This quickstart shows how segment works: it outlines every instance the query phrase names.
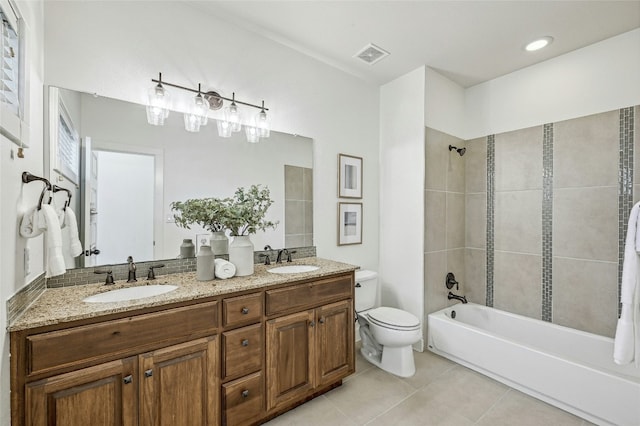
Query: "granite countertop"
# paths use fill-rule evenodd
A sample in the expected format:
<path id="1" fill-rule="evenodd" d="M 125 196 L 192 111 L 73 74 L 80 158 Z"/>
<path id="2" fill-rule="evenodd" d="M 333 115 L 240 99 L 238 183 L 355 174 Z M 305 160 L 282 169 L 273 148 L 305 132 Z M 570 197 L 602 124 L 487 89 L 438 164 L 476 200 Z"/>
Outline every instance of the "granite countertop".
<path id="1" fill-rule="evenodd" d="M 334 274 L 355 271 L 358 266 L 315 257 L 298 259 L 282 265 L 267 265 L 257 264 L 253 275 L 242 277 L 234 277 L 226 280 L 218 279 L 210 281 L 197 281 L 195 272 L 166 275 L 159 275 L 156 280 L 149 281 L 142 279 L 134 283 L 128 283 L 124 280 L 116 281 L 115 285 L 90 284 L 48 289 L 21 315 L 6 328 L 10 332 L 66 322 L 175 303 L 248 290 L 256 289 L 308 279 L 319 278 Z M 122 302 L 96 303 L 83 302 L 84 298 L 96 294 L 117 289 L 145 285 L 157 285 L 160 284 L 171 284 L 179 286 L 176 290 L 160 295 Z M 286 274 L 268 273 L 268 269 L 287 265 L 314 265 L 320 267 L 316 271 L 302 273 Z"/>

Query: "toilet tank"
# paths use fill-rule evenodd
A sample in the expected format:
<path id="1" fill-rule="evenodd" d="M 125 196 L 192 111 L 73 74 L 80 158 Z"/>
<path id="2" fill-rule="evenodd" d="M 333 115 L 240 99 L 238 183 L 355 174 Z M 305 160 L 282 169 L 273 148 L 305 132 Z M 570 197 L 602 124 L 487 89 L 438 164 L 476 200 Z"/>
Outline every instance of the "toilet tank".
<path id="1" fill-rule="evenodd" d="M 368 270 L 357 270 L 355 273 L 356 288 L 355 286 L 355 309 L 357 313 L 375 307 L 377 291 L 378 276 L 376 272 Z"/>

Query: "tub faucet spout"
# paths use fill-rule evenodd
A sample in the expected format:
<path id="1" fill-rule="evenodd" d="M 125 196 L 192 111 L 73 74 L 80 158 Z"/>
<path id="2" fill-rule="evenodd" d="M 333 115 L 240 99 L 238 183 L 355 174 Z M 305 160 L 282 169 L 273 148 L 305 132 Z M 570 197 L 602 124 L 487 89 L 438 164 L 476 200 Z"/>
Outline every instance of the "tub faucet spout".
<path id="1" fill-rule="evenodd" d="M 448 300 L 455 299 L 460 301 L 464 304 L 468 303 L 466 297 L 464 296 L 460 296 L 456 295 L 450 291 L 448 294 Z"/>

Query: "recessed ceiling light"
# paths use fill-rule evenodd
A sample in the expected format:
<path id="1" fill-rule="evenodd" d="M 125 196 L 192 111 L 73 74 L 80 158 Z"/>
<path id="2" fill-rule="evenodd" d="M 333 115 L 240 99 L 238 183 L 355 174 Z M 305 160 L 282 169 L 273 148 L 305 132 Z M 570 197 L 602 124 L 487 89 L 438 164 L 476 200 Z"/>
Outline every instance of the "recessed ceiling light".
<path id="1" fill-rule="evenodd" d="M 553 37 L 549 36 L 545 36 L 537 39 L 529 43 L 525 46 L 525 50 L 530 51 L 535 51 L 543 48 L 550 44 L 553 40 Z"/>

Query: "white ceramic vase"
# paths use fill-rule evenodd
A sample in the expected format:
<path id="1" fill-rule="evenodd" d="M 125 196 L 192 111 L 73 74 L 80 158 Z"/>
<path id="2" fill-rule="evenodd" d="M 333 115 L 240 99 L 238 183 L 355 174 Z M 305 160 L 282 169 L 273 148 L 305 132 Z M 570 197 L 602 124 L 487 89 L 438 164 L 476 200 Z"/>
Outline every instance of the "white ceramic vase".
<path id="1" fill-rule="evenodd" d="M 248 235 L 242 236 L 234 236 L 233 239 L 229 245 L 229 261 L 234 264 L 236 268 L 236 272 L 235 276 L 245 276 L 252 275 L 254 271 L 254 247 Z"/>
<path id="2" fill-rule="evenodd" d="M 196 259 L 196 277 L 198 281 L 209 281 L 214 279 L 215 275 L 215 257 L 213 252 L 210 246 L 206 245 L 202 245 L 199 250 Z"/>
<path id="3" fill-rule="evenodd" d="M 222 231 L 217 231 L 212 233 L 210 240 L 210 244 L 213 252 L 216 256 L 225 255 L 229 253 L 229 241 L 224 232 Z"/>

